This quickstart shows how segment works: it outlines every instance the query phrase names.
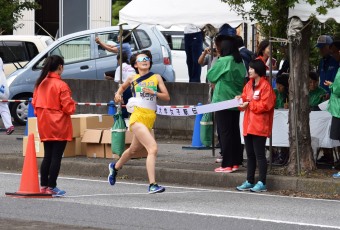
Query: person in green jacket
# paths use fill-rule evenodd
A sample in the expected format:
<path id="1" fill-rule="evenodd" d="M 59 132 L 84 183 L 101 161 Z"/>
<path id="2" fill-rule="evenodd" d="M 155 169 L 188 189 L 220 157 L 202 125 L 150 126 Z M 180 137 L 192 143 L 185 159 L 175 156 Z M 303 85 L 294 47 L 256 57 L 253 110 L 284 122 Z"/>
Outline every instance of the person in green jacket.
<path id="1" fill-rule="evenodd" d="M 309 75 L 310 80 L 309 85 L 309 105 L 312 111 L 317 111 L 321 110 L 319 109 L 318 105 L 323 102 L 326 98 L 327 91 L 319 86 L 319 78 L 316 72 L 310 72 Z"/>
<path id="2" fill-rule="evenodd" d="M 340 142 L 340 68 L 339 68 L 333 83 L 329 81 L 325 80 L 324 85 L 329 87 L 331 94 L 328 105 L 328 111 L 331 113 L 332 117 L 331 127 L 330 134 L 330 138 L 334 140 L 339 140 Z M 340 62 L 340 39 L 334 41 L 331 46 L 331 53 L 334 58 L 339 62 Z M 340 178 L 340 172 L 339 172 L 335 174 L 334 173 L 333 178 Z"/>
<path id="3" fill-rule="evenodd" d="M 239 51 L 237 47 L 235 38 L 233 37 L 223 35 L 219 35 L 214 42 L 221 44 L 217 47 L 220 57 L 216 62 L 212 68 L 208 71 L 207 78 L 211 83 L 215 85 L 212 101 L 214 103 L 234 99 L 236 95 L 241 95 L 246 75 L 246 69 Z M 239 165 L 241 165 L 243 151 L 242 150 L 240 135 L 239 122 L 240 111 L 236 108 L 232 109 L 227 109 L 216 112 L 216 119 L 221 141 L 221 150 L 223 158 L 221 163 L 221 167 L 215 169 L 215 172 L 229 173 L 238 170 Z"/>
<path id="4" fill-rule="evenodd" d="M 276 89 L 274 89 L 274 91 L 276 95 L 276 100 L 275 109 L 278 109 L 283 108 L 288 109 L 288 90 L 289 86 L 288 82 L 289 76 L 288 74 L 282 74 L 276 77 Z"/>

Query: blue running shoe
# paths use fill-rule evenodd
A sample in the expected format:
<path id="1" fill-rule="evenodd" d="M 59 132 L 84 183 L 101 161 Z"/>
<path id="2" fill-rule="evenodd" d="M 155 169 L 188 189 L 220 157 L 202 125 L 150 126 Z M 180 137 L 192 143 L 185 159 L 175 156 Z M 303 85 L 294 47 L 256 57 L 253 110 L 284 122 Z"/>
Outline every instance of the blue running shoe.
<path id="1" fill-rule="evenodd" d="M 245 181 L 241 186 L 237 186 L 236 189 L 239 191 L 248 191 L 256 185 L 250 183 L 247 181 Z"/>
<path id="2" fill-rule="evenodd" d="M 116 182 L 117 170 L 115 170 L 115 163 L 111 162 L 109 165 L 109 169 L 108 182 L 111 183 L 109 184 L 113 186 Z"/>
<path id="3" fill-rule="evenodd" d="M 164 192 L 165 190 L 165 188 L 161 186 L 160 186 L 157 184 L 151 184 L 149 187 L 148 192 L 149 194 L 160 193 Z"/>
<path id="4" fill-rule="evenodd" d="M 46 194 L 51 194 L 53 198 L 54 197 L 61 197 L 65 196 L 66 192 L 63 190 L 58 189 L 60 188 L 55 187 L 53 188 L 47 188 L 45 191 Z"/>
<path id="5" fill-rule="evenodd" d="M 259 182 L 252 188 L 250 188 L 250 191 L 253 192 L 265 192 L 267 191 L 266 186 L 267 185 L 264 185 L 261 181 L 257 181 Z"/>
<path id="6" fill-rule="evenodd" d="M 340 172 L 333 174 L 333 178 L 338 179 L 340 179 Z"/>

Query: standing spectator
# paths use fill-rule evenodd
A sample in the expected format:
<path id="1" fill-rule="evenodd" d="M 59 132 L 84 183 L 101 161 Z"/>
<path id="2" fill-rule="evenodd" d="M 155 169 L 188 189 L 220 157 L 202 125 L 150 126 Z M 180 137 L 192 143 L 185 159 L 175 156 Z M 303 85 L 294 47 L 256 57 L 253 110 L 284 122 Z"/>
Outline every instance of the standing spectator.
<path id="1" fill-rule="evenodd" d="M 318 37 L 318 38 L 316 47 L 319 48 L 319 52 L 321 57 L 320 63 L 319 61 L 318 73 L 320 77 L 320 86 L 326 90 L 327 91 L 327 95 L 326 99 L 330 99 L 329 98 L 331 92 L 330 88 L 325 85 L 324 83 L 325 81 L 334 82 L 334 79 L 337 73 L 339 67 L 339 63 L 331 55 L 330 45 L 331 45 L 333 41 L 331 37 L 327 35 L 322 35 Z"/>
<path id="2" fill-rule="evenodd" d="M 61 75 L 63 71 L 64 61 L 60 56 L 53 55 L 46 58 L 43 68 L 39 77 L 36 82 L 32 102 L 37 120 L 39 134 L 40 138 L 44 145 L 44 157 L 40 169 L 40 174 L 41 192 L 43 193 L 52 194 L 52 196 L 64 196 L 66 192 L 57 188 L 57 180 L 60 169 L 63 153 L 67 143 L 67 141 L 72 141 L 72 127 L 71 116 L 75 111 L 75 103 L 71 96 L 71 91 L 69 87 L 65 82 L 61 80 Z"/>
<path id="3" fill-rule="evenodd" d="M 138 74 L 129 77 L 119 88 L 115 96 L 115 101 L 121 103 L 122 99 L 121 95 L 129 85 L 133 85 L 133 90 L 132 90 L 134 97 L 129 100 L 129 104 L 134 102 L 133 111 L 130 118 L 130 129 L 134 135 L 132 142 L 129 148 L 125 150 L 120 159 L 115 163 L 110 163 L 108 180 L 111 186 L 115 184 L 118 171 L 126 162 L 130 160 L 133 155 L 144 147 L 148 153 L 146 161 L 146 166 L 150 184 L 148 191 L 150 193 L 160 193 L 165 191 L 164 187 L 158 185 L 155 179 L 155 167 L 157 155 L 157 144 L 150 132 L 156 119 L 157 98 L 165 101 L 169 101 L 170 97 L 161 76 L 150 72 L 152 65 L 152 56 L 150 51 L 145 50 L 140 53 L 133 55 L 131 59 L 131 64 L 135 69 Z"/>
<path id="4" fill-rule="evenodd" d="M 258 59 L 262 61 L 265 65 L 266 66 L 266 70 L 270 70 L 269 65 L 270 58 L 269 60 L 270 52 L 270 45 L 269 40 L 264 40 L 262 41 L 261 41 L 258 47 L 257 54 L 255 55 L 257 55 L 256 59 Z M 276 70 L 276 59 L 272 58 L 272 69 L 275 70 Z"/>
<path id="5" fill-rule="evenodd" d="M 251 51 L 247 49 L 244 45 L 244 42 L 242 37 L 238 35 L 235 35 L 236 39 L 237 45 L 241 55 L 246 68 L 248 74 L 249 67 L 249 63 L 254 59 L 255 59 L 255 54 Z"/>
<path id="6" fill-rule="evenodd" d="M 201 29 L 195 26 L 190 24 L 191 25 L 187 25 L 184 29 L 184 41 L 186 57 L 186 61 L 188 69 L 189 78 L 189 82 L 201 82 L 200 78 L 201 76 L 201 67 L 198 62 L 198 60 L 201 54 L 203 47 L 203 35 Z"/>
<path id="7" fill-rule="evenodd" d="M 318 111 L 321 109 L 317 106 L 324 101 L 327 93 L 327 91 L 319 86 L 319 78 L 316 72 L 310 72 L 309 75 L 310 80 L 309 83 L 309 105 L 311 109 L 311 111 Z"/>
<path id="8" fill-rule="evenodd" d="M 124 30 L 122 34 L 123 38 L 122 49 L 122 52 L 124 52 L 127 54 L 128 58 L 128 60 L 130 59 L 132 55 L 130 41 L 131 43 L 131 34 L 129 35 L 130 32 L 128 30 Z M 99 37 L 96 37 L 95 40 L 97 44 L 98 44 L 106 50 L 110 51 L 108 52 L 118 53 L 120 48 L 120 44 L 112 45 L 106 44 L 101 41 Z M 120 42 L 120 38 L 118 35 L 118 42 Z M 124 36 L 125 37 L 127 38 L 124 39 Z"/>
<path id="9" fill-rule="evenodd" d="M 242 60 L 242 58 L 236 44 L 235 38 L 229 36 L 225 36 L 220 43 L 221 44 L 216 46 L 220 57 L 212 68 L 208 72 L 207 77 L 210 82 L 215 85 L 212 101 L 214 103 L 232 99 L 241 93 L 244 83 L 244 78 L 246 74 L 246 70 Z M 215 172 L 222 172 L 229 173 L 238 170 L 239 165 L 241 164 L 242 155 L 239 125 L 239 118 L 240 112 L 236 109 L 224 109 L 226 110 L 216 111 L 216 118 L 218 130 L 220 136 L 220 142 L 223 159 L 220 167 L 215 169 Z M 216 45 L 219 38 L 224 35 L 219 35 L 216 39 Z"/>
<path id="10" fill-rule="evenodd" d="M 6 129 L 6 134 L 9 135 L 13 133 L 14 131 L 14 127 L 12 123 L 11 116 L 7 102 L 0 102 L 0 114 L 3 122 Z M 9 91 L 8 86 L 6 80 L 6 78 L 3 67 L 3 62 L 1 56 L 0 58 L 0 99 L 4 99 L 7 100 L 9 95 Z"/>
<path id="11" fill-rule="evenodd" d="M 118 65 L 115 71 L 115 75 L 113 79 L 111 76 L 109 76 L 105 75 L 105 79 L 109 80 L 113 80 L 114 78 L 114 81 L 119 83 L 120 81 L 120 60 L 122 60 L 122 83 L 123 83 L 127 80 L 129 76 L 134 75 L 136 74 L 135 70 L 128 64 L 129 62 L 127 54 L 124 51 L 122 54 L 122 58 L 120 58 L 120 54 L 118 53 L 117 57 L 117 61 Z M 131 98 L 132 96 L 131 89 L 129 86 L 123 93 L 123 101 L 125 105 L 126 105 L 130 97 Z M 123 118 L 128 118 L 129 115 L 125 107 L 123 107 L 122 110 L 122 114 Z"/>
<path id="12" fill-rule="evenodd" d="M 245 110 L 243 125 L 243 133 L 248 160 L 247 163 L 247 180 L 242 185 L 237 187 L 237 190 L 241 191 L 250 190 L 254 192 L 262 192 L 266 191 L 267 162 L 265 152 L 266 152 L 265 147 L 267 137 L 271 136 L 273 121 L 274 109 L 276 97 L 271 85 L 269 83 L 265 78 L 266 70 L 264 63 L 260 60 L 255 60 L 250 62 L 249 69 L 249 75 L 250 79 L 244 88 L 241 96 L 235 98 L 242 98 L 243 102 L 240 106 L 241 110 Z M 259 168 L 259 180 L 255 185 L 255 176 L 256 164 Z"/>
<path id="13" fill-rule="evenodd" d="M 329 81 L 325 80 L 324 85 L 329 87 L 330 93 L 331 93 L 328 106 L 328 111 L 331 113 L 332 117 L 331 127 L 330 134 L 330 138 L 334 140 L 339 140 L 340 142 L 340 69 L 338 69 L 338 71 L 334 80 L 334 82 Z M 336 60 L 339 64 L 340 60 L 340 38 L 339 40 L 335 40 L 331 46 L 331 51 L 332 55 Z M 335 174 L 334 173 L 333 178 L 340 178 L 340 172 L 339 172 Z"/>
<path id="14" fill-rule="evenodd" d="M 319 61 L 318 73 L 320 77 L 320 87 L 321 87 L 327 91 L 327 93 L 325 97 L 325 101 L 326 100 L 330 98 L 331 90 L 326 84 L 323 84 L 327 81 L 328 82 L 334 82 L 334 79 L 337 73 L 339 67 L 339 63 L 331 54 L 330 46 L 333 42 L 332 38 L 330 36 L 326 35 L 322 35 L 318 37 L 316 47 L 319 48 L 319 52 L 321 57 L 320 63 Z M 323 149 L 324 154 L 321 158 L 317 160 L 317 163 L 326 164 L 332 164 L 334 163 L 334 159 L 333 152 L 332 150 Z"/>

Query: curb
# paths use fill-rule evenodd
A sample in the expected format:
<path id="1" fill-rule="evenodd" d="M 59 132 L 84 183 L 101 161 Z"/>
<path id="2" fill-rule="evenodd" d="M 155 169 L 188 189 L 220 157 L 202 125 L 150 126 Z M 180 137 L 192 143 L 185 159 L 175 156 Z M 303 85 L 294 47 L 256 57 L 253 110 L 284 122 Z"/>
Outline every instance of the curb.
<path id="1" fill-rule="evenodd" d="M 162 183 L 169 183 L 187 186 L 202 186 L 224 188 L 234 188 L 244 182 L 246 175 L 243 173 L 232 173 L 228 174 L 205 171 L 183 169 L 163 168 L 156 167 L 156 174 L 157 182 Z M 292 177 L 273 175 L 268 175 L 267 179 L 268 189 L 269 191 L 292 190 L 290 191 L 301 192 L 311 194 L 322 194 L 333 195 L 340 194 L 340 180 L 332 179 L 317 179 Z M 99 163 L 97 162 L 68 161 L 64 159 L 60 171 L 62 175 L 73 176 L 82 176 L 106 178 L 108 174 L 107 161 Z M 118 178 L 123 179 L 142 181 L 146 181 L 148 180 L 145 166 L 131 166 L 127 165 L 119 171 Z M 23 157 L 8 156 L 0 159 L 0 170 L 5 171 L 10 171 L 21 172 L 23 163 Z M 41 159 L 38 159 L 38 164 L 40 167 Z"/>

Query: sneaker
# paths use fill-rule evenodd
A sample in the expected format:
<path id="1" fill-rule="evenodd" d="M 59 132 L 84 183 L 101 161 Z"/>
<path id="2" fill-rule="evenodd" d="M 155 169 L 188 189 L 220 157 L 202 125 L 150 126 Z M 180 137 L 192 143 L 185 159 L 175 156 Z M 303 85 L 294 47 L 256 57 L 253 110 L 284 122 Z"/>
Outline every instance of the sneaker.
<path id="1" fill-rule="evenodd" d="M 47 186 L 43 186 L 40 188 L 40 192 L 44 194 L 45 194 L 48 187 Z"/>
<path id="2" fill-rule="evenodd" d="M 115 163 L 111 162 L 109 165 L 109 169 L 108 182 L 111 183 L 109 184 L 113 186 L 116 182 L 117 170 L 115 170 Z"/>
<path id="3" fill-rule="evenodd" d="M 161 186 L 160 186 L 157 184 L 151 184 L 148 189 L 148 193 L 151 194 L 157 193 L 161 193 L 165 191 L 165 188 Z"/>
<path id="4" fill-rule="evenodd" d="M 46 192 L 44 193 L 48 194 L 52 194 L 52 197 L 61 197 L 65 195 L 67 193 L 63 190 L 58 189 L 60 188 L 55 187 L 53 188 L 46 188 Z"/>
<path id="5" fill-rule="evenodd" d="M 222 156 L 219 156 L 215 161 L 215 163 L 221 163 L 223 159 Z"/>
<path id="6" fill-rule="evenodd" d="M 241 186 L 237 186 L 236 189 L 239 191 L 248 191 L 256 185 L 250 183 L 247 181 L 245 181 Z"/>
<path id="7" fill-rule="evenodd" d="M 239 166 L 238 165 L 234 165 L 232 168 L 232 172 L 237 171 L 239 170 Z"/>
<path id="8" fill-rule="evenodd" d="M 223 168 L 224 167 L 218 167 L 220 168 L 217 168 L 213 171 L 217 172 L 228 173 L 231 173 L 232 172 L 232 168 L 231 167 L 227 167 Z"/>
<path id="9" fill-rule="evenodd" d="M 340 172 L 333 174 L 333 178 L 338 179 L 340 179 Z"/>
<path id="10" fill-rule="evenodd" d="M 265 192 L 267 191 L 266 186 L 267 185 L 264 185 L 261 181 L 257 181 L 259 182 L 252 188 L 250 188 L 250 191 L 253 192 Z"/>
<path id="11" fill-rule="evenodd" d="M 6 131 L 6 134 L 9 135 L 11 135 L 14 131 L 14 126 L 9 127 Z"/>

